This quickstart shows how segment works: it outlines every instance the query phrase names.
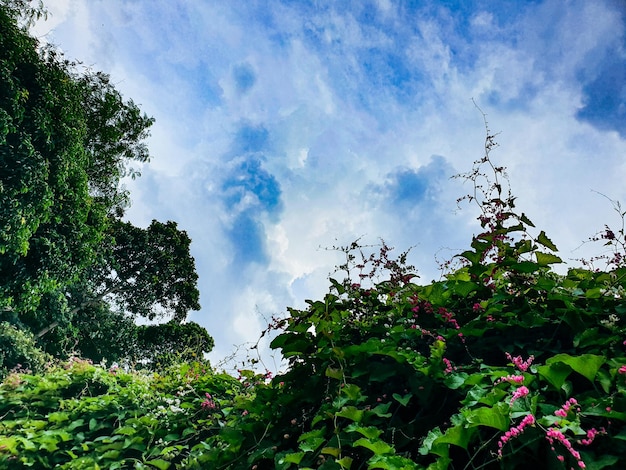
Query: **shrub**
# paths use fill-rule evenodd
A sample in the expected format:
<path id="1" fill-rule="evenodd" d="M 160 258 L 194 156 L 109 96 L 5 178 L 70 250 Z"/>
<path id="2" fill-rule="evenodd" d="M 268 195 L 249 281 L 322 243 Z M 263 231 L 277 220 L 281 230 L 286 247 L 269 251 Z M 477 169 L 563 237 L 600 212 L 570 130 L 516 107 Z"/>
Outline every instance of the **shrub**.
<path id="1" fill-rule="evenodd" d="M 0 322 L 0 379 L 6 377 L 9 372 L 14 369 L 23 370 L 28 369 L 32 371 L 39 372 L 43 370 L 46 363 L 50 360 L 49 356 L 36 346 L 34 337 L 32 334 L 6 322 Z"/>

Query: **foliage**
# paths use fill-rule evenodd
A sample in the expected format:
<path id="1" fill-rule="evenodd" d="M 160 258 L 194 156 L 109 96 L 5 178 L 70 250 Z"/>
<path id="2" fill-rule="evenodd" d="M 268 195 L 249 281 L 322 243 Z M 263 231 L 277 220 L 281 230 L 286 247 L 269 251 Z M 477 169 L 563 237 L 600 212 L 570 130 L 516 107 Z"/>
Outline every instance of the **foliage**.
<path id="1" fill-rule="evenodd" d="M 241 384 L 230 376 L 213 373 L 202 364 L 191 364 L 174 367 L 161 374 L 130 373 L 116 366 L 107 369 L 84 360 L 74 358 L 53 368 L 44 375 L 20 374 L 14 373 L 8 376 L 0 388 L 0 468 L 66 468 L 83 469 L 106 468 L 166 469 L 179 463 L 193 447 L 217 432 L 226 415 L 235 411 L 234 397 L 241 393 Z"/>
<path id="2" fill-rule="evenodd" d="M 180 323 L 172 321 L 163 324 L 151 325 L 142 325 L 137 327 L 137 343 L 134 360 L 139 363 L 162 367 L 169 366 L 181 361 L 199 361 L 214 348 L 214 340 L 203 327 L 194 322 Z"/>
<path id="3" fill-rule="evenodd" d="M 150 354 L 138 350 L 135 318 L 159 319 L 166 316 L 181 324 L 189 311 L 200 309 L 194 260 L 190 254 L 190 238 L 172 222 L 153 221 L 145 230 L 120 220 L 131 200 L 120 182 L 123 177 L 140 175 L 134 164 L 148 162 L 149 154 L 145 141 L 154 120 L 142 113 L 133 100 L 124 100 L 106 74 L 85 69 L 67 60 L 53 46 L 42 46 L 27 31 L 28 24 L 46 14 L 43 7 L 27 0 L 0 2 L 0 320 L 7 321 L 28 335 L 32 334 L 38 347 L 58 357 L 66 357 L 75 353 L 98 360 L 130 359 L 130 354 Z M 5 355 L 5 366 L 9 369 L 18 364 L 7 362 L 15 353 Z"/>
<path id="4" fill-rule="evenodd" d="M 19 370 L 23 371 L 28 370 L 38 372 L 43 372 L 46 363 L 51 358 L 38 348 L 35 342 L 33 335 L 19 329 L 7 322 L 0 322 L 0 377 L 5 377 L 11 369 Z"/>

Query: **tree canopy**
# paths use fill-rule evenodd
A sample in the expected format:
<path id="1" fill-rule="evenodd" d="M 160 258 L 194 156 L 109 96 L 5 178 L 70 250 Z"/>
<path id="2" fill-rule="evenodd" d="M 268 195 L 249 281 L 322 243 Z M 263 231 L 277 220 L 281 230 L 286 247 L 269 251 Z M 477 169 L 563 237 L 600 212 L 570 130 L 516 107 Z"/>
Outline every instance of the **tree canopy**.
<path id="1" fill-rule="evenodd" d="M 68 60 L 53 46 L 39 44 L 17 20 L 42 16 L 42 8 L 31 7 L 30 2 L 2 2 L 0 6 L 0 309 L 2 320 L 31 333 L 39 346 L 56 355 L 87 352 L 86 339 L 100 337 L 100 357 L 119 349 L 136 334 L 115 335 L 108 319 L 116 318 L 128 327 L 138 317 L 154 320 L 168 317 L 177 323 L 184 322 L 189 311 L 200 309 L 195 264 L 190 254 L 190 239 L 175 223 L 154 221 L 145 230 L 121 219 L 131 199 L 121 183 L 122 178 L 139 176 L 137 165 L 150 161 L 145 141 L 154 120 L 144 114 L 132 100 L 125 100 L 105 73 L 92 71 Z"/>

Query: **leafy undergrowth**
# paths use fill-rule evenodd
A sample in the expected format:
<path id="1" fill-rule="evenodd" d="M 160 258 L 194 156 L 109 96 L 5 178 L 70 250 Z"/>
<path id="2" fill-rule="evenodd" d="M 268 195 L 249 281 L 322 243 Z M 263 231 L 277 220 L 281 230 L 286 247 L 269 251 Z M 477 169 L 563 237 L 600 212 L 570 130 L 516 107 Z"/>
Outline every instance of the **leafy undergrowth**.
<path id="1" fill-rule="evenodd" d="M 363 256 L 357 243 L 346 249 L 348 277 L 342 282 L 331 280 L 330 293 L 304 310 L 290 309 L 287 318 L 276 319 L 267 331 L 275 335 L 271 345 L 289 361 L 287 371 L 274 377 L 242 370 L 238 378 L 216 373 L 201 364 L 180 364 L 158 374 L 109 370 L 77 359 L 40 375 L 10 374 L 0 388 L 0 464 L 5 468 L 90 468 L 279 469 L 308 468 L 331 469 L 516 469 L 623 468 L 626 464 L 626 365 L 625 304 L 626 272 L 619 250 L 624 248 L 624 231 L 605 230 L 597 237 L 615 249 L 605 270 L 571 269 L 562 276 L 551 267 L 560 261 L 555 246 L 543 231 L 531 237 L 532 221 L 514 211 L 514 198 L 502 192 L 503 169 L 492 165 L 489 156 L 494 137 L 488 135 L 485 156 L 466 177 L 476 189 L 469 200 L 479 203 L 483 232 L 473 237 L 471 248 L 458 256 L 459 265 L 440 280 L 424 286 L 414 284 L 412 270 L 404 264 L 405 256 L 393 261 L 385 244 L 376 255 Z M 491 181 L 485 177 L 484 167 L 492 169 Z"/>

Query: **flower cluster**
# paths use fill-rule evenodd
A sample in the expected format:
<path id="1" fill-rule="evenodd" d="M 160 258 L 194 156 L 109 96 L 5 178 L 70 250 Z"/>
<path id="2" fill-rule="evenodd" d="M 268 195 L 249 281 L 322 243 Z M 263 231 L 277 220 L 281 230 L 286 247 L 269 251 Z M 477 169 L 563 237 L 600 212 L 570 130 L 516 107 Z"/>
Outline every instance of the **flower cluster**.
<path id="1" fill-rule="evenodd" d="M 556 441 L 560 442 L 568 451 L 577 462 L 578 466 L 581 468 L 587 468 L 581 457 L 580 453 L 573 448 L 571 443 L 563 433 L 559 430 L 555 428 L 550 428 L 546 433 L 546 438 L 551 445 L 552 450 L 555 451 L 554 444 L 555 440 Z M 557 457 L 562 463 L 565 459 L 564 455 L 557 455 Z"/>
<path id="2" fill-rule="evenodd" d="M 499 448 L 498 453 L 498 457 L 502 457 L 502 450 L 505 444 L 510 440 L 522 434 L 522 433 L 526 427 L 535 424 L 535 417 L 531 414 L 527 414 L 523 419 L 518 425 L 510 428 L 500 439 L 498 443 Z"/>
<path id="3" fill-rule="evenodd" d="M 514 392 L 512 397 L 510 401 L 510 406 L 512 407 L 515 401 L 519 399 L 520 398 L 527 396 L 529 393 L 529 389 L 525 386 L 521 386 Z"/>
<path id="4" fill-rule="evenodd" d="M 512 357 L 507 351 L 506 355 L 507 359 L 511 361 L 520 371 L 525 372 L 526 372 L 532 363 L 534 359 L 534 356 L 532 355 L 525 361 L 523 360 L 521 356 Z"/>
<path id="5" fill-rule="evenodd" d="M 606 432 L 604 428 L 599 429 L 598 431 L 596 428 L 592 428 L 587 431 L 586 436 L 588 436 L 580 441 L 581 444 L 586 446 L 591 445 L 595 438 L 598 434 L 605 434 Z"/>
<path id="6" fill-rule="evenodd" d="M 513 374 L 501 377 L 494 382 L 494 386 L 504 382 L 519 384 L 523 383 L 524 379 L 524 375 L 511 375 Z"/>
<path id="7" fill-rule="evenodd" d="M 447 374 L 452 373 L 456 368 L 457 367 L 453 366 L 450 360 L 444 357 L 442 360 L 444 363 L 446 367 L 444 370 L 444 373 Z"/>
<path id="8" fill-rule="evenodd" d="M 201 404 L 202 409 L 207 410 L 212 410 L 216 408 L 216 406 L 215 402 L 212 398 L 212 397 L 209 393 L 205 393 L 205 399 Z"/>
<path id="9" fill-rule="evenodd" d="M 554 412 L 555 415 L 561 417 L 565 418 L 570 410 L 571 407 L 577 405 L 577 400 L 574 398 L 570 398 L 570 399 L 566 401 L 562 407 Z"/>

